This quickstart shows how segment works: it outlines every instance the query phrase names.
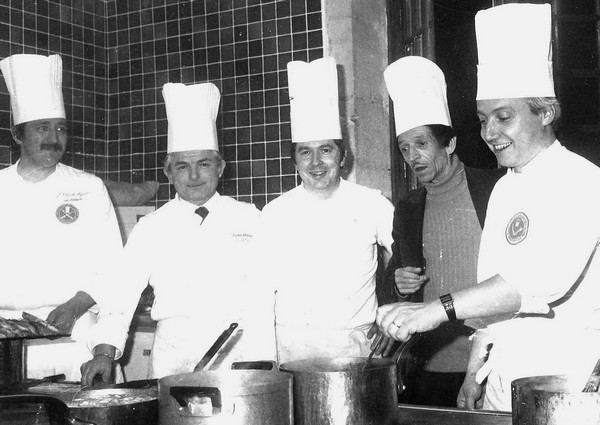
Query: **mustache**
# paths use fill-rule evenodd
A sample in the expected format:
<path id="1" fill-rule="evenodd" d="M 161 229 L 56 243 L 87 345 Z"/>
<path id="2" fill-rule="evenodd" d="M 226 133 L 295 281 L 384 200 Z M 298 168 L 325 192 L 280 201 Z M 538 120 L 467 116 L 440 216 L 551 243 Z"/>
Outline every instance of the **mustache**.
<path id="1" fill-rule="evenodd" d="M 55 151 L 62 151 L 63 147 L 62 144 L 58 143 L 42 143 L 40 146 L 40 150 Z"/>

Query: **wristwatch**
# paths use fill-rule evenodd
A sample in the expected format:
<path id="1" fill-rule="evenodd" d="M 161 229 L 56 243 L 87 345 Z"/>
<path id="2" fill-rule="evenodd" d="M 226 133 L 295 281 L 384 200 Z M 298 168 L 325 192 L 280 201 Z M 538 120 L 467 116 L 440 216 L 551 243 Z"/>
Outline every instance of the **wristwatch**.
<path id="1" fill-rule="evenodd" d="M 451 294 L 446 294 L 441 296 L 440 295 L 440 300 L 444 308 L 450 322 L 458 320 L 457 319 L 456 314 Z"/>

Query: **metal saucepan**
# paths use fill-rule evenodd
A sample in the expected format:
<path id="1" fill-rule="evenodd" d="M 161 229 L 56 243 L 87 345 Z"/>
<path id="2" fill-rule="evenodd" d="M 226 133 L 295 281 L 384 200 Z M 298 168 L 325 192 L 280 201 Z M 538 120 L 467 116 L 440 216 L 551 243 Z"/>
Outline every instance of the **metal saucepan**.
<path id="1" fill-rule="evenodd" d="M 159 425 L 214 425 L 218 424 L 237 425 L 259 425 L 268 424 L 289 425 L 293 424 L 292 378 L 290 374 L 276 371 L 256 370 L 230 370 L 226 371 L 203 371 L 168 376 L 158 380 L 159 400 Z"/>
<path id="2" fill-rule="evenodd" d="M 512 409 L 513 425 L 559 425 L 566 424 L 589 425 L 600 425 L 600 394 L 596 392 L 584 392 L 580 389 L 574 388 L 570 383 L 568 377 L 560 375 L 555 375 L 520 378 L 511 383 L 512 397 Z"/>
<path id="3" fill-rule="evenodd" d="M 397 416 L 397 380 L 396 365 L 393 360 L 386 358 L 346 357 L 344 358 L 319 358 L 291 361 L 280 365 L 280 370 L 292 374 L 294 379 L 294 416 L 296 425 L 322 424 L 341 425 L 351 424 L 372 425 L 395 424 Z M 364 367 L 366 360 L 369 366 Z"/>
<path id="4" fill-rule="evenodd" d="M 398 346 L 391 358 L 353 357 L 304 359 L 281 364 L 279 370 L 293 374 L 294 380 L 294 413 L 296 425 L 322 423 L 333 424 L 362 424 L 367 425 L 392 424 L 396 423 L 398 398 L 406 389 L 401 371 L 405 368 L 405 361 L 410 353 L 410 349 L 422 335 L 417 333 L 412 338 Z"/>
<path id="5" fill-rule="evenodd" d="M 109 389 L 84 391 L 77 394 L 76 398 L 66 403 L 69 408 L 70 416 L 78 422 L 89 423 L 100 425 L 154 425 L 158 423 L 158 400 L 156 388 L 144 389 Z"/>

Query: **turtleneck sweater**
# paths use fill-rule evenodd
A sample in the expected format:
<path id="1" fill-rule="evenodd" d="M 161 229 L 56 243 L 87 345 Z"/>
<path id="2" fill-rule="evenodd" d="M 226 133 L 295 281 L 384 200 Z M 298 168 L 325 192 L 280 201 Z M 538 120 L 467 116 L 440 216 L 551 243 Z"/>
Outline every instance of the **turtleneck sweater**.
<path id="1" fill-rule="evenodd" d="M 424 301 L 429 302 L 444 294 L 453 292 L 477 284 L 477 260 L 482 229 L 479 223 L 467 184 L 463 163 L 454 155 L 450 155 L 449 171 L 439 180 L 424 185 L 427 191 L 423 226 L 423 250 L 426 263 L 426 274 L 430 280 L 424 285 Z M 445 324 L 435 337 L 440 348 L 429 360 L 426 369 L 431 371 L 448 372 L 465 371 L 468 358 L 468 342 L 462 322 Z"/>

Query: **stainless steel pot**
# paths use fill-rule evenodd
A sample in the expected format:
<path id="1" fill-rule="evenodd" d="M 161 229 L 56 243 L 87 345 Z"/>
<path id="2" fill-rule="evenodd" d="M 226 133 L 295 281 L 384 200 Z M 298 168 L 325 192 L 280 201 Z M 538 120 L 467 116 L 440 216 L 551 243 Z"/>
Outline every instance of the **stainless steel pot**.
<path id="1" fill-rule="evenodd" d="M 578 390 L 573 388 L 567 377 L 560 376 L 540 376 L 523 378 L 513 381 L 511 385 L 512 397 L 512 413 L 514 425 L 561 425 L 565 424 L 590 425 L 600 425 L 600 393 L 582 393 L 582 388 Z"/>
<path id="2" fill-rule="evenodd" d="M 362 357 L 346 357 L 344 358 L 319 358 L 293 361 L 281 364 L 280 370 L 292 374 L 294 378 L 294 416 L 296 425 L 339 425 L 343 424 L 378 425 L 395 424 L 397 416 L 397 382 L 396 365 L 393 360 L 385 358 L 375 358 L 368 360 Z"/>
<path id="3" fill-rule="evenodd" d="M 51 396 L 35 394 L 25 395 L 12 395 L 0 396 L 0 424 L 23 425 L 39 424 L 40 425 L 70 425 L 74 423 L 69 417 L 68 409 L 65 403 L 59 399 Z"/>
<path id="4" fill-rule="evenodd" d="M 101 425 L 156 425 L 158 421 L 158 402 L 156 389 L 116 389 L 93 390 L 83 391 L 77 394 L 77 398 L 84 398 L 87 404 L 77 404 L 67 402 L 71 417 L 79 422 Z"/>
<path id="5" fill-rule="evenodd" d="M 292 390 L 292 378 L 290 374 L 274 371 L 244 370 L 232 370 L 230 371 L 209 371 L 186 373 L 168 376 L 158 380 L 159 418 L 159 425 L 212 425 L 216 424 L 239 425 L 262 425 L 266 424 L 289 425 L 293 424 Z M 203 404 L 197 404 L 200 399 Z"/>

